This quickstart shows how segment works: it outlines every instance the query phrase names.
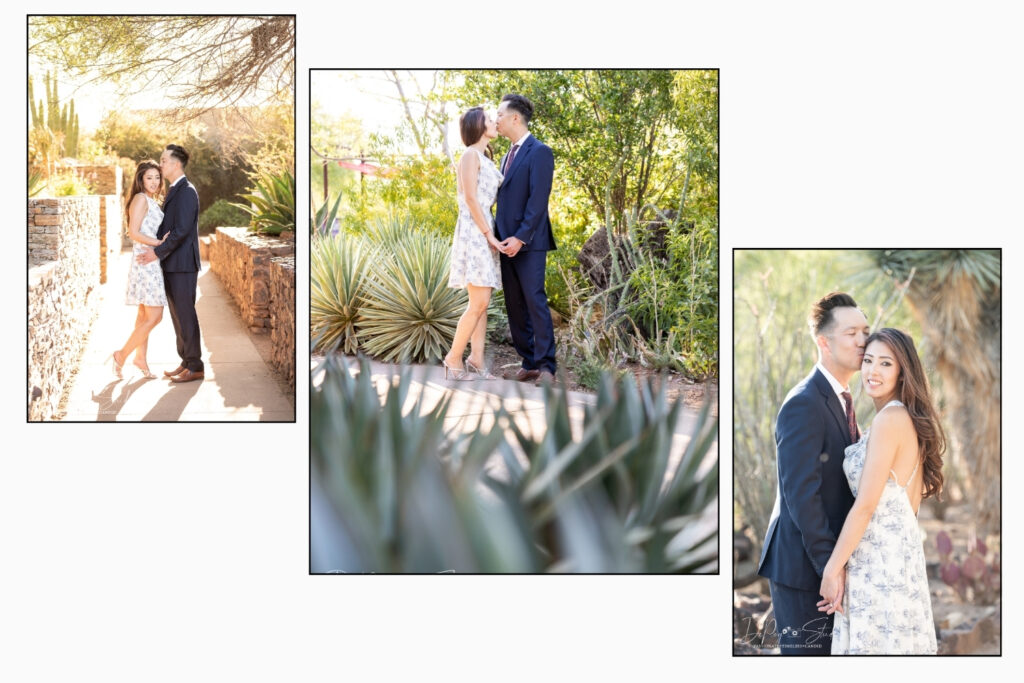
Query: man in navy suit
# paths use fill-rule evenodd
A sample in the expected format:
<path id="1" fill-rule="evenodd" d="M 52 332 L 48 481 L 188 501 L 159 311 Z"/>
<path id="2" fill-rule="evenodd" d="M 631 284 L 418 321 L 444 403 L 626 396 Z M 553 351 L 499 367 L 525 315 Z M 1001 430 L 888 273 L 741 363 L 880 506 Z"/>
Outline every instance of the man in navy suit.
<path id="1" fill-rule="evenodd" d="M 770 580 L 770 588 L 781 652 L 786 655 L 830 655 L 833 617 L 817 610 L 822 573 L 854 501 L 842 467 L 845 448 L 860 439 L 848 384 L 860 367 L 869 330 L 866 318 L 850 295 L 834 291 L 818 301 L 813 308 L 809 323 L 820 357 L 812 373 L 788 393 L 776 420 L 777 466 L 777 495 L 757 572 Z"/>
<path id="2" fill-rule="evenodd" d="M 556 368 L 556 353 L 553 326 L 545 290 L 546 258 L 547 251 L 556 249 L 548 213 L 548 201 L 552 185 L 554 165 L 553 151 L 530 134 L 528 125 L 533 113 L 533 104 L 523 95 L 509 94 L 504 96 L 497 112 L 496 124 L 498 132 L 513 143 L 508 154 L 502 160 L 501 169 L 504 179 L 497 193 L 496 236 L 502 243 L 503 252 L 500 257 L 503 291 L 513 345 L 522 360 L 522 366 L 511 378 L 520 381 L 553 381 Z"/>
<path id="3" fill-rule="evenodd" d="M 161 245 L 140 255 L 138 259 L 140 263 L 148 263 L 159 257 L 163 271 L 168 305 L 176 335 L 177 349 L 181 362 L 175 370 L 163 372 L 173 382 L 180 383 L 204 378 L 204 365 L 201 358 L 200 331 L 195 305 L 200 259 L 198 241 L 199 200 L 197 191 L 183 173 L 189 159 L 189 153 L 180 146 L 171 144 L 161 153 L 160 164 L 163 176 L 170 184 L 163 206 L 164 217 L 157 233 L 157 238 L 168 237 Z"/>

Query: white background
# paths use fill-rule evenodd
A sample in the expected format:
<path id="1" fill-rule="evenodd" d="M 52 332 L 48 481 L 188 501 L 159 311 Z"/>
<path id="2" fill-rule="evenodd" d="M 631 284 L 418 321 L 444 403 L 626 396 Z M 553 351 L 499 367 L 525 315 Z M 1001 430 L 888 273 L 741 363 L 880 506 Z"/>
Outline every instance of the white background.
<path id="1" fill-rule="evenodd" d="M 300 343 L 298 425 L 25 424 L 23 177 L 25 11 L 82 12 L 80 2 L 4 10 L 3 33 L 9 103 L 3 108 L 9 162 L 3 169 L 10 256 L 4 277 L 9 376 L 3 394 L 3 448 L 0 463 L 0 681 L 75 681 L 678 680 L 746 677 L 761 680 L 859 680 L 878 672 L 981 680 L 1021 659 L 1015 581 L 1004 590 L 1003 659 L 807 661 L 732 657 L 729 541 L 725 535 L 722 575 L 707 577 L 307 576 L 308 404 Z M 218 11 L 298 12 L 298 188 L 307 188 L 308 67 L 719 67 L 721 91 L 721 386 L 722 529 L 731 529 L 731 252 L 734 247 L 1003 247 L 1008 443 L 1017 441 L 1019 365 L 1022 174 L 1022 18 L 1019 3 L 787 3 L 629 2 L 564 9 L 552 2 L 435 3 L 423 2 L 251 3 Z M 1020 505 L 1012 489 L 1021 471 L 1015 448 L 1004 459 L 1004 566 L 1017 575 Z M 210 11 L 206 2 L 150 6 L 105 2 L 102 12 Z M 298 330 L 308 329 L 308 260 L 300 242 Z M 306 202 L 299 201 L 299 225 L 306 225 Z"/>

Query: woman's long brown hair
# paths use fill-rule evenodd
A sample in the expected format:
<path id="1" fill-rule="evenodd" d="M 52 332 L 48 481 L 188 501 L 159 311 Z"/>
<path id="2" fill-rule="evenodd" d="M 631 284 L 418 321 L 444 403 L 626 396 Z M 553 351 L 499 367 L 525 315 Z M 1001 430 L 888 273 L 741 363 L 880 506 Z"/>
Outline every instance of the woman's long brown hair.
<path id="1" fill-rule="evenodd" d="M 946 448 L 946 439 L 930 394 L 930 387 L 912 338 L 908 334 L 893 328 L 883 328 L 869 335 L 865 346 L 876 340 L 886 344 L 892 352 L 900 370 L 896 396 L 906 407 L 916 432 L 919 453 L 923 466 L 924 499 L 935 495 L 940 499 L 944 481 L 942 473 L 942 456 Z"/>

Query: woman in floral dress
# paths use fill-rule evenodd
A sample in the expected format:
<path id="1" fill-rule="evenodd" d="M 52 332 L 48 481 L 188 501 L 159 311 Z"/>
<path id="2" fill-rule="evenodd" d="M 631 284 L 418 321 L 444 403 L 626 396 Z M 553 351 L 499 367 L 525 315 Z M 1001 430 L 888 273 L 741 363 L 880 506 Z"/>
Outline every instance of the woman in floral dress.
<path id="1" fill-rule="evenodd" d="M 112 357 L 115 374 L 121 378 L 124 362 L 134 349 L 135 355 L 133 363 L 145 377 L 152 379 L 156 376 L 150 371 L 146 358 L 149 334 L 161 320 L 164 307 L 167 303 L 162 269 L 159 260 L 140 266 L 136 257 L 147 247 L 159 246 L 164 240 L 155 238 L 164 216 L 157 199 L 162 189 L 163 181 L 159 165 L 155 161 L 147 160 L 138 164 L 127 204 L 128 222 L 128 233 L 134 244 L 126 293 L 126 304 L 136 306 L 138 311 L 134 329 L 123 347 L 113 352 Z"/>
<path id="2" fill-rule="evenodd" d="M 489 144 L 497 135 L 496 122 L 479 107 L 473 107 L 460 117 L 461 137 L 467 148 L 460 161 L 457 174 L 457 196 L 459 212 L 452 245 L 449 287 L 467 289 L 469 297 L 469 303 L 457 326 L 452 347 L 442 362 L 446 378 L 451 372 L 456 380 L 473 379 L 471 371 L 486 379 L 495 378 L 484 369 L 484 345 L 487 325 L 486 314 L 492 290 L 502 288 L 498 252 L 502 248 L 494 233 L 494 221 L 491 211 L 503 177 L 494 163 Z M 464 367 L 463 353 L 468 342 L 472 344 L 471 351 Z"/>
<path id="3" fill-rule="evenodd" d="M 832 637 L 832 654 L 935 654 L 937 647 L 918 513 L 923 499 L 940 494 L 943 485 L 942 460 L 946 440 L 930 395 L 927 379 L 910 336 L 898 330 L 886 327 L 868 336 L 862 363 L 861 378 L 865 393 L 872 398 L 877 412 L 870 429 L 859 442 L 846 448 L 843 467 L 855 499 L 822 577 L 820 611 L 837 612 Z"/>

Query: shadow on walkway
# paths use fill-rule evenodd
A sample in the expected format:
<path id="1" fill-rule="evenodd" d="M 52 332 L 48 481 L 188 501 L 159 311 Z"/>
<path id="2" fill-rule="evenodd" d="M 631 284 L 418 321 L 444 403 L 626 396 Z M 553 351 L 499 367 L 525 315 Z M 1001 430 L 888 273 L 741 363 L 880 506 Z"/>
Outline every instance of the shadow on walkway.
<path id="1" fill-rule="evenodd" d="M 132 363 L 134 357 L 127 358 L 121 380 L 113 374 L 110 356 L 112 351 L 121 347 L 133 329 L 137 308 L 123 303 L 129 262 L 129 251 L 110 265 L 111 280 L 100 287 L 99 314 L 93 325 L 68 398 L 63 421 L 294 421 L 294 397 L 283 394 L 272 371 L 260 357 L 231 300 L 205 261 L 199 276 L 196 307 L 201 329 L 202 355 L 205 365 L 205 380 L 176 385 L 163 377 L 162 371 L 175 368 L 178 363 L 173 325 L 166 307 L 162 320 L 149 336 L 148 364 L 158 379 L 146 379 Z"/>

